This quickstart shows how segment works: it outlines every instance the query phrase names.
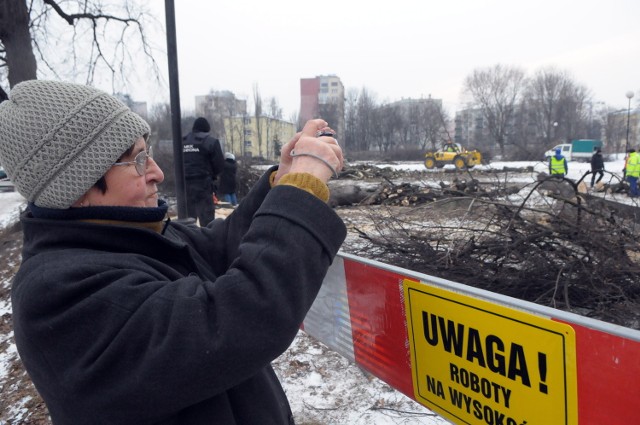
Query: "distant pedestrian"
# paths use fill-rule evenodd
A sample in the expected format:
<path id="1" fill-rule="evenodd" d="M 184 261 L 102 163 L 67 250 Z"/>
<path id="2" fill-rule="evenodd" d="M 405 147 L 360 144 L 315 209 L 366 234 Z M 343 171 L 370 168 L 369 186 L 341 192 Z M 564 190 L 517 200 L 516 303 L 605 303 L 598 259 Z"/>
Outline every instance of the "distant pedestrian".
<path id="1" fill-rule="evenodd" d="M 549 172 L 551 176 L 556 177 L 564 177 L 568 171 L 568 167 L 566 158 L 562 154 L 559 148 L 555 150 L 555 155 L 550 158 L 549 163 Z"/>
<path id="2" fill-rule="evenodd" d="M 215 208 L 213 198 L 217 176 L 222 172 L 224 161 L 223 155 L 219 140 L 210 136 L 210 124 L 205 118 L 200 117 L 195 120 L 191 132 L 183 138 L 183 152 L 184 170 L 186 186 L 187 212 L 188 217 L 198 219 L 200 226 L 204 227 L 215 218 Z"/>
<path id="3" fill-rule="evenodd" d="M 601 181 L 604 175 L 604 162 L 602 153 L 600 148 L 597 148 L 591 159 L 591 169 L 592 173 L 591 184 L 591 188 L 593 188 L 595 183 L 597 183 Z M 596 175 L 599 174 L 597 181 L 596 179 Z"/>
<path id="4" fill-rule="evenodd" d="M 638 179 L 640 176 L 640 154 L 632 149 L 629 154 L 626 167 L 626 178 L 630 186 L 629 197 L 634 198 L 639 196 L 640 194 L 638 190 Z"/>
<path id="5" fill-rule="evenodd" d="M 225 154 L 225 160 L 223 170 L 220 176 L 219 193 L 222 195 L 221 200 L 229 203 L 235 207 L 238 203 L 236 192 L 237 184 L 236 173 L 237 175 L 237 165 L 234 154 L 227 152 Z"/>

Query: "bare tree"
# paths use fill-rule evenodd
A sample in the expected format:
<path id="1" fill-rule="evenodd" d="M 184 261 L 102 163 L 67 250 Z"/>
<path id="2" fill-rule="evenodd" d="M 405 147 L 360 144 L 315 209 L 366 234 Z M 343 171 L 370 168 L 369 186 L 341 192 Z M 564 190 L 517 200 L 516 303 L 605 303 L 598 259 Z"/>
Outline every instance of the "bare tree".
<path id="1" fill-rule="evenodd" d="M 262 136 L 263 132 L 262 123 L 260 118 L 263 114 L 262 107 L 262 100 L 259 88 L 257 83 L 253 85 L 254 111 L 254 115 L 256 122 L 256 132 L 258 147 L 258 157 L 264 157 L 262 150 Z"/>
<path id="2" fill-rule="evenodd" d="M 268 110 L 266 114 L 267 118 L 266 122 L 267 158 L 275 158 L 279 157 L 283 141 L 279 140 L 279 136 L 282 123 L 282 109 L 275 97 L 270 97 L 268 103 Z"/>
<path id="3" fill-rule="evenodd" d="M 378 148 L 382 152 L 388 152 L 400 144 L 400 136 L 403 132 L 403 128 L 407 127 L 406 122 L 399 107 L 394 105 L 385 104 L 378 107 L 377 112 L 379 117 L 377 121 L 378 123 L 378 131 L 376 132 Z"/>
<path id="4" fill-rule="evenodd" d="M 589 90 L 583 85 L 571 81 L 565 88 L 561 103 L 559 127 L 566 131 L 566 139 L 568 140 L 588 137 L 588 128 L 589 110 L 591 102 L 591 95 Z M 563 122 L 564 126 L 560 127 Z"/>
<path id="5" fill-rule="evenodd" d="M 274 97 L 270 97 L 268 102 L 269 106 L 267 115 L 275 119 L 281 120 L 282 118 L 282 108 L 279 104 L 278 100 Z"/>
<path id="6" fill-rule="evenodd" d="M 418 148 L 422 143 L 423 139 L 420 126 L 422 108 L 420 104 L 410 104 L 407 110 L 404 111 L 404 117 L 405 122 L 402 129 L 400 139 L 401 137 L 400 143 L 407 148 Z"/>
<path id="7" fill-rule="evenodd" d="M 568 82 L 565 74 L 553 68 L 545 68 L 536 72 L 534 76 L 528 83 L 525 96 L 526 100 L 526 108 L 527 114 L 530 118 L 528 122 L 536 128 L 536 134 L 540 136 L 537 145 L 550 147 L 558 137 L 558 130 L 561 99 L 565 90 L 565 86 Z"/>
<path id="8" fill-rule="evenodd" d="M 356 108 L 356 132 L 355 146 L 357 151 L 367 151 L 374 142 L 377 131 L 377 123 L 375 115 L 376 104 L 374 95 L 369 92 L 366 88 L 362 88 L 358 97 Z"/>
<path id="9" fill-rule="evenodd" d="M 437 149 L 443 142 L 452 141 L 451 135 L 449 133 L 447 128 L 451 121 L 449 116 L 440 103 L 430 102 L 421 110 L 421 117 L 419 124 L 423 137 L 420 149 L 425 150 L 428 144 L 433 149 Z"/>
<path id="10" fill-rule="evenodd" d="M 318 105 L 319 116 L 327 122 L 334 130 L 338 131 L 337 125 L 342 121 L 340 120 L 341 109 L 337 101 L 332 99 L 328 102 L 324 103 Z M 337 136 L 340 137 L 340 135 Z"/>
<path id="11" fill-rule="evenodd" d="M 152 138 L 156 140 L 172 140 L 171 115 L 171 106 L 167 103 L 160 103 L 154 105 L 151 107 L 148 121 L 151 128 Z"/>
<path id="12" fill-rule="evenodd" d="M 294 123 L 299 123 L 299 115 L 298 111 L 293 111 L 295 112 L 290 113 L 289 118 L 289 122 Z M 300 130 L 300 128 L 297 129 Z"/>
<path id="13" fill-rule="evenodd" d="M 24 80 L 36 78 L 37 65 L 31 42 L 30 25 L 30 11 L 25 0 L 4 0 L 0 5 L 0 61 L 3 67 L 6 67 L 8 71 L 8 78 L 10 87 Z"/>
<path id="14" fill-rule="evenodd" d="M 505 152 L 505 145 L 510 123 L 513 118 L 516 102 L 521 93 L 525 79 L 525 74 L 520 68 L 498 65 L 488 68 L 476 69 L 465 79 L 464 90 L 471 95 L 477 107 L 481 108 L 486 119 L 489 133 L 498 145 L 503 156 Z"/>
<path id="15" fill-rule="evenodd" d="M 340 136 L 342 139 L 343 149 L 346 153 L 351 150 L 356 150 L 357 130 L 357 115 L 358 93 L 357 89 L 347 89 L 345 101 L 345 134 Z"/>
<path id="16" fill-rule="evenodd" d="M 243 131 L 239 133 L 238 128 L 240 124 L 236 118 L 242 111 L 238 104 L 238 101 L 233 93 L 229 92 L 225 92 L 218 96 L 215 111 L 216 118 L 219 122 L 218 126 L 221 133 L 220 138 L 224 140 L 226 145 L 222 148 L 227 151 L 240 152 L 237 148 L 238 142 L 243 139 Z"/>
<path id="17" fill-rule="evenodd" d="M 151 26 L 152 15 L 139 4 L 131 0 L 126 0 L 112 4 L 97 0 L 1 0 L 0 5 L 0 66 L 7 68 L 6 77 L 10 87 L 22 81 L 36 78 L 40 75 L 47 75 L 74 80 L 76 75 L 84 75 L 85 83 L 91 84 L 100 72 L 106 70 L 110 75 L 113 92 L 119 91 L 115 87 L 127 86 L 127 77 L 134 68 L 140 66 L 140 56 L 145 57 L 153 70 L 150 74 L 159 80 L 158 67 L 153 57 L 153 48 L 146 37 L 145 26 Z M 137 47 L 143 54 L 135 52 Z M 44 70 L 39 69 L 38 65 L 42 65 Z"/>
<path id="18" fill-rule="evenodd" d="M 590 103 L 590 95 L 587 88 L 575 82 L 567 72 L 559 70 L 553 67 L 539 69 L 528 83 L 526 88 L 524 113 L 528 119 L 528 125 L 535 128 L 536 140 L 532 141 L 537 150 L 549 149 L 554 143 L 565 140 L 587 136 L 588 118 Z"/>

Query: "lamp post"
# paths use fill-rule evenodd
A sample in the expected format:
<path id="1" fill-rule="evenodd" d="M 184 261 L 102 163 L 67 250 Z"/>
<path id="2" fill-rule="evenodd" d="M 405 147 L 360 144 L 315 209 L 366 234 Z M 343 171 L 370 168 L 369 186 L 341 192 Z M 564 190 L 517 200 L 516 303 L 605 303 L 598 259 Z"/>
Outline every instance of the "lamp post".
<path id="1" fill-rule="evenodd" d="M 628 109 L 627 120 L 626 141 L 626 147 L 625 151 L 628 152 L 629 150 L 629 134 L 630 114 L 630 110 L 631 100 L 634 96 L 634 95 L 633 91 L 629 91 L 625 94 L 628 99 Z"/>

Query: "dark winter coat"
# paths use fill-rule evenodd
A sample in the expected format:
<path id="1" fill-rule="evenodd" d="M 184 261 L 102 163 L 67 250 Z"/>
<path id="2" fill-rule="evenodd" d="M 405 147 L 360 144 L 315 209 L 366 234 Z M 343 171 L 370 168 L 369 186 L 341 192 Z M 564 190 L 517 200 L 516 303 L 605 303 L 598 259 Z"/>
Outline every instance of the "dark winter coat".
<path id="1" fill-rule="evenodd" d="M 184 173 L 186 179 L 203 180 L 208 177 L 213 181 L 223 171 L 224 157 L 219 140 L 210 136 L 208 132 L 191 132 L 183 138 L 183 151 Z"/>
<path id="2" fill-rule="evenodd" d="M 35 218 L 28 212 L 21 217 L 24 234 L 23 262 L 12 286 L 13 319 L 16 343 L 25 367 L 49 408 L 54 424 L 171 424 L 175 425 L 258 424 L 293 424 L 287 399 L 269 363 L 289 347 L 318 291 L 327 270 L 344 239 L 346 227 L 332 209 L 311 194 L 291 186 L 269 187 L 268 172 L 226 220 L 215 220 L 206 228 L 169 223 L 162 234 L 136 226 L 99 224 L 84 221 Z"/>
<path id="3" fill-rule="evenodd" d="M 231 194 L 236 192 L 237 180 L 236 181 L 237 168 L 237 164 L 235 160 L 228 158 L 224 161 L 223 171 L 220 176 L 220 181 L 218 187 L 220 194 Z"/>
<path id="4" fill-rule="evenodd" d="M 604 163 L 603 156 L 601 152 L 597 152 L 592 155 L 591 162 L 591 171 L 604 170 Z"/>

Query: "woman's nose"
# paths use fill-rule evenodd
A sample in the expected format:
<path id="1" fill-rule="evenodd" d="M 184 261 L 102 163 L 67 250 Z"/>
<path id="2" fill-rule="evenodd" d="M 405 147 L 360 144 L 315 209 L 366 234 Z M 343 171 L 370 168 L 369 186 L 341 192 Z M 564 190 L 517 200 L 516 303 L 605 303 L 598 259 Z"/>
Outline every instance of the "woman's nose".
<path id="1" fill-rule="evenodd" d="M 157 183 L 161 183 L 164 179 L 164 174 L 162 170 L 153 158 L 149 157 L 148 160 L 146 175 L 148 180 L 152 180 Z"/>

